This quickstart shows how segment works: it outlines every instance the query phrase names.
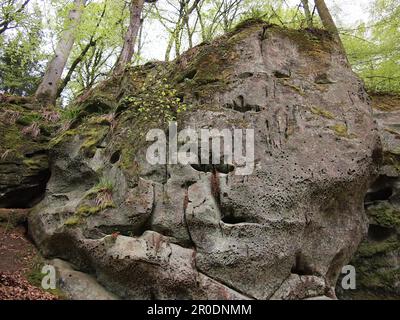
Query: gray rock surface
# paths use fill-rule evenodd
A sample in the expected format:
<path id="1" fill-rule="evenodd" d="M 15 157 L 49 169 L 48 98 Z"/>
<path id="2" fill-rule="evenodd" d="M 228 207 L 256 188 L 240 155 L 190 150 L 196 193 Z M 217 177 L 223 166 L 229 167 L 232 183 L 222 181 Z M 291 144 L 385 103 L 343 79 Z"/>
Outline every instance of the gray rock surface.
<path id="1" fill-rule="evenodd" d="M 52 176 L 47 186 L 46 198 L 31 212 L 29 223 L 31 235 L 44 255 L 70 261 L 83 271 L 95 274 L 98 281 L 117 296 L 129 299 L 239 299 L 243 298 L 274 299 L 306 298 L 331 295 L 342 266 L 348 263 L 368 229 L 363 206 L 364 195 L 377 172 L 381 148 L 369 101 L 362 84 L 352 71 L 335 43 L 326 33 L 286 30 L 261 24 L 251 24 L 212 42 L 192 49 L 172 64 L 150 64 L 130 70 L 120 82 L 108 82 L 93 91 L 90 99 L 80 102 L 87 118 L 55 139 L 50 151 Z M 252 175 L 240 176 L 216 166 L 151 165 L 145 161 L 146 143 L 143 139 L 150 128 L 166 127 L 159 119 L 167 112 L 162 107 L 177 102 L 187 104 L 187 111 L 177 114 L 179 127 L 228 129 L 252 127 L 255 131 L 255 168 Z M 113 98 L 116 109 L 106 103 Z M 321 84 L 320 78 L 332 79 Z"/>
<path id="2" fill-rule="evenodd" d="M 74 270 L 72 266 L 68 263 L 59 259 L 55 259 L 50 261 L 50 265 L 52 265 L 56 268 L 57 278 L 57 282 L 58 286 L 67 297 L 72 300 L 116 300 L 118 297 L 111 293 L 106 290 L 97 282 L 95 278 L 91 276 L 81 272 Z"/>

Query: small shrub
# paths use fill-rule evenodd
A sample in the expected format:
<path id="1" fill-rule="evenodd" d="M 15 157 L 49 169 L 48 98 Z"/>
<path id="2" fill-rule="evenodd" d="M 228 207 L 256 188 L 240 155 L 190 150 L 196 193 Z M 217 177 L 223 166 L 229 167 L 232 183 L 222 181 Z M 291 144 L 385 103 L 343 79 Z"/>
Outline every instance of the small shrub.
<path id="1" fill-rule="evenodd" d="M 187 110 L 187 105 L 182 102 L 178 94 L 177 90 L 169 85 L 166 78 L 161 79 L 157 79 L 154 77 L 150 77 L 144 84 L 138 93 L 133 96 L 127 97 L 124 102 L 136 110 L 146 120 L 151 120 L 160 122 L 163 124 L 176 120 L 177 115 Z"/>
<path id="2" fill-rule="evenodd" d="M 98 184 L 93 188 L 93 192 L 91 192 L 96 194 L 95 201 L 96 206 L 103 210 L 110 207 L 114 207 L 113 198 L 113 194 L 114 186 L 113 182 L 107 179 L 103 178 L 102 178 Z"/>
<path id="3" fill-rule="evenodd" d="M 61 120 L 68 122 L 76 119 L 78 116 L 81 110 L 75 107 L 67 107 L 69 108 L 62 109 L 61 114 L 60 116 Z"/>
<path id="4" fill-rule="evenodd" d="M 5 123 L 10 125 L 14 125 L 19 118 L 21 114 L 20 113 L 20 112 L 12 110 L 7 110 L 2 114 L 2 118 Z"/>
<path id="5" fill-rule="evenodd" d="M 41 131 L 37 122 L 33 122 L 32 124 L 22 129 L 22 133 L 25 135 L 30 136 L 33 138 L 37 138 L 39 136 Z"/>
<path id="6" fill-rule="evenodd" d="M 108 191 L 112 192 L 114 188 L 114 185 L 112 181 L 105 178 L 101 178 L 99 182 L 94 188 L 97 192 L 104 191 Z"/>
<path id="7" fill-rule="evenodd" d="M 52 110 L 47 110 L 45 109 L 41 111 L 42 116 L 44 120 L 53 123 L 58 122 L 61 118 L 61 116 L 59 112 Z"/>

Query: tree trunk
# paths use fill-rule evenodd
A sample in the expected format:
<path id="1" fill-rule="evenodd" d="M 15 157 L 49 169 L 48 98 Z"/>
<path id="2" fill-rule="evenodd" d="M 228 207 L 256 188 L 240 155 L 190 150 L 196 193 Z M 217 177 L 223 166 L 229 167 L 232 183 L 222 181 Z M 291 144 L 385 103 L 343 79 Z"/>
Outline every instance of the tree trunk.
<path id="1" fill-rule="evenodd" d="M 58 87 L 65 67 L 70 54 L 72 50 L 75 39 L 75 33 L 81 19 L 83 8 L 87 0 L 74 0 L 74 8 L 69 13 L 69 21 L 70 23 L 68 27 L 62 34 L 59 42 L 56 48 L 54 57 L 48 64 L 46 72 L 35 94 L 37 99 L 41 102 L 47 104 L 54 104 L 57 96 Z"/>
<path id="2" fill-rule="evenodd" d="M 172 49 L 174 42 L 174 33 L 171 33 L 169 37 L 169 38 L 165 54 L 165 61 L 167 61 L 167 63 L 170 59 L 170 57 Z"/>
<path id="3" fill-rule="evenodd" d="M 91 36 L 87 44 L 83 49 L 80 54 L 72 63 L 66 76 L 58 88 L 56 98 L 60 97 L 61 94 L 71 79 L 73 74 L 78 66 L 83 60 L 90 49 L 95 46 L 99 38 L 95 40 L 95 36 L 98 29 L 105 15 L 107 6 L 107 0 L 104 5 L 103 10 L 97 22 L 96 27 L 94 32 Z"/>
<path id="4" fill-rule="evenodd" d="M 340 37 L 339 32 L 330 12 L 324 0 L 315 0 L 315 4 L 319 15 L 323 24 L 324 28 L 330 32 L 334 37 L 340 46 L 343 53 L 346 55 L 345 49 Z"/>
<path id="5" fill-rule="evenodd" d="M 309 5 L 309 1 L 307 0 L 301 0 L 303 7 L 307 22 L 307 27 L 309 28 L 313 28 L 313 18 L 310 9 Z"/>
<path id="6" fill-rule="evenodd" d="M 128 30 L 125 36 L 124 44 L 122 50 L 118 59 L 114 70 L 114 74 L 119 74 L 123 72 L 128 64 L 131 62 L 134 53 L 136 40 L 141 24 L 141 16 L 145 0 L 132 0 L 130 7 L 130 22 Z"/>
<path id="7" fill-rule="evenodd" d="M 67 85 L 71 79 L 73 74 L 78 66 L 83 60 L 90 49 L 92 47 L 96 45 L 96 41 L 94 40 L 90 40 L 89 42 L 84 48 L 81 52 L 79 56 L 75 59 L 71 65 L 67 74 L 63 81 L 61 83 L 57 90 L 57 98 L 61 95 Z"/>
<path id="8" fill-rule="evenodd" d="M 326 4 L 324 0 L 315 0 L 315 4 L 324 27 L 334 35 L 338 37 L 339 37 L 339 33 L 335 23 Z"/>

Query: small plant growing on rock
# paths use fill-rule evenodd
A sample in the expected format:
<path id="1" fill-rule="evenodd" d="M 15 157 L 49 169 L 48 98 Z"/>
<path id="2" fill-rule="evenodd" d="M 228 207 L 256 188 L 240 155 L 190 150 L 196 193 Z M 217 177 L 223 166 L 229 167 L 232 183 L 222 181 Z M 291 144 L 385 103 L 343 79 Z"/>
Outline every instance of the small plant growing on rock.
<path id="1" fill-rule="evenodd" d="M 80 111 L 81 110 L 75 107 L 69 107 L 64 109 L 63 109 L 60 114 L 60 119 L 58 119 L 62 121 L 61 129 L 60 127 L 60 132 L 66 131 L 69 130 L 70 127 L 73 121 L 78 118 Z"/>
<path id="2" fill-rule="evenodd" d="M 44 120 L 53 123 L 58 122 L 61 118 L 60 114 L 57 111 L 45 109 L 42 109 L 41 113 Z"/>
<path id="3" fill-rule="evenodd" d="M 75 107 L 68 107 L 64 109 L 63 109 L 61 113 L 61 119 L 65 121 L 69 121 L 73 120 L 77 118 L 81 110 Z"/>
<path id="4" fill-rule="evenodd" d="M 2 118 L 5 123 L 10 125 L 14 125 L 20 116 L 20 112 L 12 110 L 7 110 L 2 114 Z"/>
<path id="5" fill-rule="evenodd" d="M 116 116 L 115 113 L 111 113 L 109 114 L 103 115 L 98 117 L 92 118 L 93 123 L 101 124 L 105 124 L 110 126 L 111 133 L 112 132 L 114 131 L 117 124 L 116 119 L 115 121 Z"/>
<path id="6" fill-rule="evenodd" d="M 72 226 L 84 222 L 84 218 L 91 216 L 109 208 L 114 208 L 115 206 L 113 200 L 113 191 L 114 187 L 112 182 L 108 180 L 103 178 L 100 182 L 87 193 L 85 197 L 86 202 L 80 205 L 77 209 L 73 217 L 66 221 L 65 225 Z"/>
<path id="7" fill-rule="evenodd" d="M 95 188 L 96 195 L 95 202 L 96 206 L 102 209 L 108 208 L 113 206 L 113 191 L 114 187 L 113 183 L 109 180 L 102 178 L 98 184 Z"/>
<path id="8" fill-rule="evenodd" d="M 25 135 L 30 136 L 33 138 L 37 138 L 40 134 L 41 130 L 40 131 L 39 125 L 37 122 L 33 122 L 32 124 L 22 129 L 22 133 Z"/>
<path id="9" fill-rule="evenodd" d="M 183 103 L 178 95 L 178 91 L 169 85 L 166 78 L 158 79 L 154 77 L 150 77 L 143 85 L 138 94 L 126 98 L 125 102 L 138 111 L 142 115 L 145 120 L 152 120 L 159 121 L 164 124 L 176 120 L 177 115 L 187 110 L 187 105 Z"/>

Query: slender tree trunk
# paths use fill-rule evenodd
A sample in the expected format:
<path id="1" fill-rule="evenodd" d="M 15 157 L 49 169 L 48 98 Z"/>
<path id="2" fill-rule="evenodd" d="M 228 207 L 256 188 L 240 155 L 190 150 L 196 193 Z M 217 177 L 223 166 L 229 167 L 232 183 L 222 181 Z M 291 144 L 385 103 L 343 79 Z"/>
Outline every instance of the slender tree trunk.
<path id="1" fill-rule="evenodd" d="M 190 49 L 193 48 L 193 37 L 192 37 L 193 35 L 190 29 L 190 25 L 189 20 L 186 20 L 186 26 L 187 30 L 188 40 L 189 47 Z"/>
<path id="2" fill-rule="evenodd" d="M 165 55 L 165 61 L 169 62 L 168 61 L 170 60 L 170 56 L 171 52 L 174 42 L 174 34 L 175 32 L 170 34 L 166 50 Z"/>
<path id="3" fill-rule="evenodd" d="M 179 56 L 180 45 L 179 41 L 179 37 L 181 28 L 181 24 L 182 16 L 179 16 L 179 20 L 176 23 L 175 29 L 173 31 L 170 35 L 169 37 L 165 55 L 165 61 L 169 61 L 170 59 L 172 48 L 175 44 L 175 48 L 176 56 Z"/>
<path id="4" fill-rule="evenodd" d="M 176 32 L 174 36 L 175 40 L 175 57 L 179 57 L 181 53 L 180 51 L 182 42 L 181 39 L 182 32 L 183 28 L 183 24 L 182 23 L 178 23 L 180 24 L 177 27 Z"/>
<path id="5" fill-rule="evenodd" d="M 90 41 L 83 49 L 78 57 L 74 60 L 69 69 L 68 73 L 64 79 L 61 83 L 57 91 L 57 98 L 59 97 L 64 90 L 67 85 L 70 81 L 72 77 L 73 74 L 78 66 L 83 60 L 90 49 L 92 47 L 96 45 L 96 41 L 94 40 L 90 40 Z"/>
<path id="6" fill-rule="evenodd" d="M 141 24 L 141 16 L 145 0 L 132 0 L 130 7 L 130 22 L 128 30 L 125 36 L 124 44 L 122 50 L 118 59 L 114 70 L 114 74 L 120 74 L 124 71 L 126 67 L 131 61 L 134 53 L 136 40 Z"/>
<path id="7" fill-rule="evenodd" d="M 201 31 L 201 36 L 202 42 L 205 42 L 207 40 L 205 24 L 204 23 L 202 15 L 200 8 L 196 8 L 197 14 L 199 18 L 200 29 Z"/>
<path id="8" fill-rule="evenodd" d="M 326 4 L 324 0 L 315 0 L 315 4 L 324 27 L 334 35 L 338 37 L 339 37 L 339 33 L 335 23 Z"/>
<path id="9" fill-rule="evenodd" d="M 70 54 L 72 50 L 75 39 L 75 33 L 80 21 L 86 0 L 74 0 L 74 7 L 69 13 L 69 26 L 62 34 L 59 42 L 56 48 L 54 57 L 48 64 L 46 72 L 35 94 L 37 99 L 41 102 L 47 104 L 54 104 L 57 96 L 58 87 L 65 67 Z"/>
<path id="10" fill-rule="evenodd" d="M 143 23 L 141 23 L 141 25 L 139 29 L 137 45 L 137 55 L 139 60 L 140 60 L 140 56 L 142 51 L 143 45 Z"/>
<path id="11" fill-rule="evenodd" d="M 315 0 L 315 3 L 318 13 L 325 28 L 327 30 L 332 34 L 340 46 L 342 51 L 345 55 L 347 60 L 345 49 L 340 37 L 339 32 L 330 12 L 324 0 Z"/>
<path id="12" fill-rule="evenodd" d="M 87 44 L 83 49 L 80 54 L 72 63 L 66 76 L 62 82 L 61 80 L 61 83 L 57 91 L 57 98 L 59 97 L 71 79 L 73 74 L 78 66 L 83 60 L 88 52 L 92 47 L 96 46 L 96 44 L 99 39 L 95 39 L 96 32 L 100 25 L 105 15 L 107 6 L 107 0 L 104 5 L 103 10 L 97 22 L 95 31 L 94 32 L 90 38 Z"/>
<path id="13" fill-rule="evenodd" d="M 309 1 L 307 0 L 301 0 L 303 7 L 307 22 L 307 27 L 309 28 L 313 28 L 313 18 L 310 9 L 309 5 Z"/>

